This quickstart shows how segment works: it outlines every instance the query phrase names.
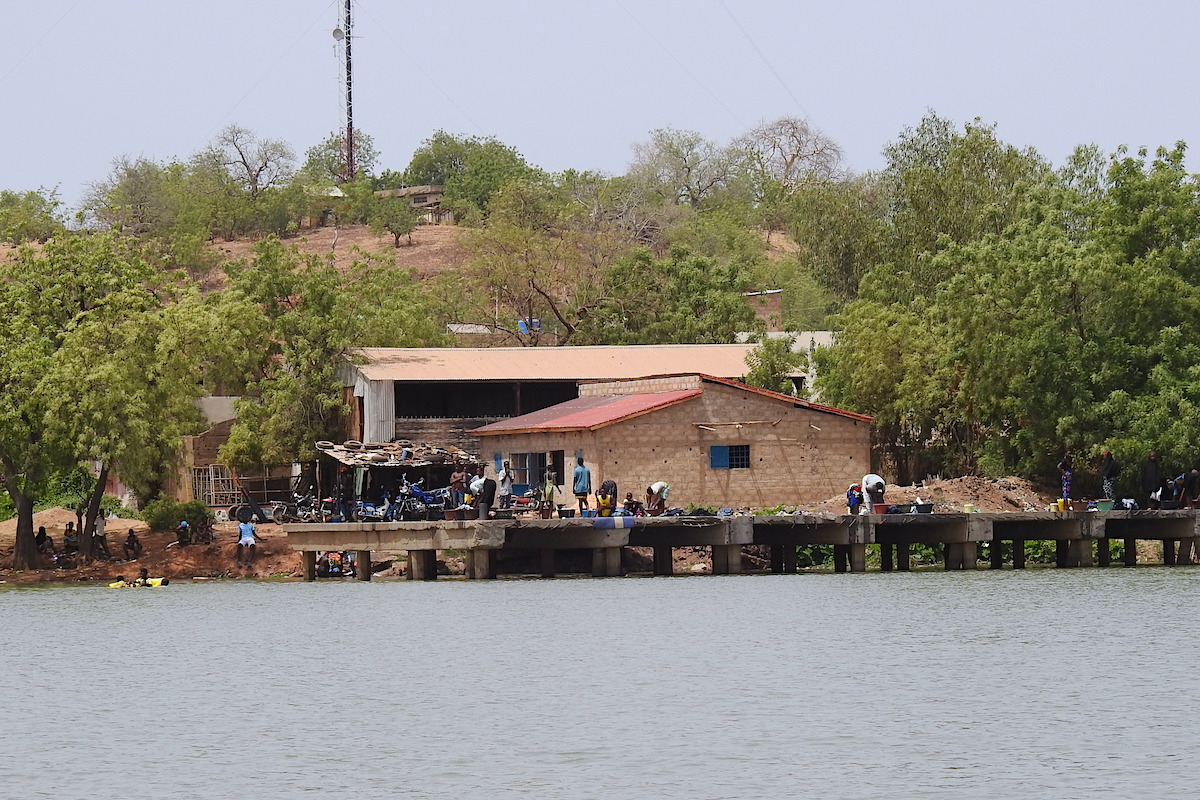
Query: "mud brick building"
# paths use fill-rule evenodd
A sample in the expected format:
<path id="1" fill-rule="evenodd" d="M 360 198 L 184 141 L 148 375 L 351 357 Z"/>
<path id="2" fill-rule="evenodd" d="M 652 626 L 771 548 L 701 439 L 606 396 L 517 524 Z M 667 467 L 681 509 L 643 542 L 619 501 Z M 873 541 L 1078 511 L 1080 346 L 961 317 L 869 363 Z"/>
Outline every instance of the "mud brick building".
<path id="1" fill-rule="evenodd" d="M 616 480 L 621 498 L 630 490 L 640 501 L 648 485 L 661 479 L 671 484 L 670 506 L 741 507 L 764 508 L 817 502 L 838 493 L 870 471 L 870 417 L 813 403 L 703 373 L 650 378 L 581 384 L 578 397 L 539 411 L 495 422 L 471 431 L 481 439 L 480 457 L 491 464 L 508 460 L 517 471 L 517 484 L 538 484 L 547 469 L 554 469 L 569 504 L 571 472 L 579 455 L 592 472 L 593 491 L 604 479 Z"/>

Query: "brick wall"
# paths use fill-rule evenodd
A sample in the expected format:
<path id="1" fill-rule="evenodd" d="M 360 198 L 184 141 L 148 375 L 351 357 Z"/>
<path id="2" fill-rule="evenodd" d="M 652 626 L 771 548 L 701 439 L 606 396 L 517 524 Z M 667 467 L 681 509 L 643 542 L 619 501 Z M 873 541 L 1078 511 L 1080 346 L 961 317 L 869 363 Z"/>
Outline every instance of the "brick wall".
<path id="1" fill-rule="evenodd" d="M 870 423 L 798 407 L 732 387 L 705 383 L 703 396 L 591 432 L 508 434 L 484 437 L 481 454 L 490 460 L 492 452 L 502 453 L 565 450 L 569 465 L 576 449 L 581 449 L 593 475 L 593 487 L 608 477 L 617 481 L 622 495 L 628 490 L 641 500 L 647 485 L 661 479 L 672 485 L 671 506 L 764 507 L 812 504 L 839 494 L 869 471 Z M 749 445 L 751 462 L 749 469 L 712 469 L 709 465 L 709 445 Z"/>
<path id="2" fill-rule="evenodd" d="M 469 433 L 473 429 L 504 419 L 500 417 L 482 417 L 480 418 L 432 418 L 412 419 L 400 418 L 396 420 L 395 438 L 444 447 L 449 446 L 457 447 L 473 454 L 480 453 L 480 438 Z"/>
<path id="3" fill-rule="evenodd" d="M 623 395 L 693 390 L 703 388 L 702 379 L 697 375 L 679 375 L 623 381 L 602 382 L 583 384 L 579 385 L 579 397 Z"/>

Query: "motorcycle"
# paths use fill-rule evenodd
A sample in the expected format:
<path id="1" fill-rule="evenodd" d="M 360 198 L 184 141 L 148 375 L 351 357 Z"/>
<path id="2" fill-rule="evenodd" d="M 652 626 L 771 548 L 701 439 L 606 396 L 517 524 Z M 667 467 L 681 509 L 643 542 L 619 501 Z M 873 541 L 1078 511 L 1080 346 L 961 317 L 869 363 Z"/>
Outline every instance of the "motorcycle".
<path id="1" fill-rule="evenodd" d="M 393 519 L 392 502 L 390 496 L 385 492 L 380 503 L 373 503 L 362 501 L 357 501 L 354 506 L 353 517 L 355 521 L 364 522 L 381 522 Z"/>

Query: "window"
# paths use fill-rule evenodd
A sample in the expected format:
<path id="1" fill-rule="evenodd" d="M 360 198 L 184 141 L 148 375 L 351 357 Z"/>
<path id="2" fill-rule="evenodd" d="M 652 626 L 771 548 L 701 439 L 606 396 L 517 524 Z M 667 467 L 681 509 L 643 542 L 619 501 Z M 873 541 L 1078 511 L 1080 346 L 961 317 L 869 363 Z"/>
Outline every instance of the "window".
<path id="1" fill-rule="evenodd" d="M 511 459 L 514 475 L 514 483 L 530 485 L 540 485 L 544 479 L 547 462 L 546 452 L 540 453 L 513 453 Z"/>
<path id="2" fill-rule="evenodd" d="M 751 464 L 749 445 L 713 445 L 709 447 L 710 463 L 710 469 L 749 469 Z"/>
<path id="3" fill-rule="evenodd" d="M 557 450 L 550 453 L 552 469 L 556 472 L 556 485 L 562 486 L 566 484 L 567 480 L 565 476 L 566 469 L 565 456 L 565 451 L 561 450 Z"/>

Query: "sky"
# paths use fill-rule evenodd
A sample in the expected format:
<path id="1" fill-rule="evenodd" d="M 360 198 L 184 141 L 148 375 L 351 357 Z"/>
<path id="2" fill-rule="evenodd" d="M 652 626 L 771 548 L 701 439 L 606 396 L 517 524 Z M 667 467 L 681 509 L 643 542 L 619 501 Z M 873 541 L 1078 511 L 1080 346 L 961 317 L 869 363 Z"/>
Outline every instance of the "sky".
<path id="1" fill-rule="evenodd" d="M 628 167 L 634 143 L 669 125 L 724 143 L 765 120 L 801 116 L 843 146 L 848 168 L 859 172 L 883 166 L 882 149 L 931 110 L 960 124 L 977 118 L 996 124 L 1002 140 L 1033 147 L 1057 165 L 1078 145 L 1154 147 L 1199 139 L 1200 107 L 1194 100 L 1198 64 L 1191 42 L 1200 26 L 1200 2 L 1086 0 L 919 0 L 833 3 L 802 0 L 458 0 L 452 3 L 353 0 L 354 125 L 372 136 L 381 155 L 376 169 L 402 170 L 422 141 L 439 128 L 459 135 L 495 136 L 544 170 L 590 169 L 618 175 Z M 91 183 L 105 178 L 119 155 L 181 161 L 207 145 L 229 123 L 290 143 L 299 155 L 344 125 L 344 67 L 331 32 L 340 25 L 344 0 L 39 0 L 33 3 L 3 0 L 0 39 L 0 189 L 54 188 L 73 209 Z"/>

